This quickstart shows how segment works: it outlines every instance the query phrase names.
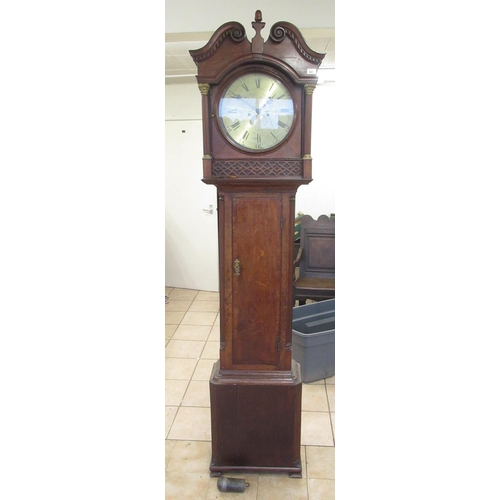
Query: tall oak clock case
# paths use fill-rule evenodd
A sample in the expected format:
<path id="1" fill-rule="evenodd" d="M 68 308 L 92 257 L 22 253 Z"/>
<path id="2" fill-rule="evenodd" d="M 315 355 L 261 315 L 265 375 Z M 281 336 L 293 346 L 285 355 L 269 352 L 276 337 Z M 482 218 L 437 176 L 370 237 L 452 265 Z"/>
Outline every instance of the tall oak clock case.
<path id="1" fill-rule="evenodd" d="M 229 22 L 219 27 L 205 46 L 190 53 L 198 68 L 198 83 L 202 97 L 203 141 L 203 182 L 216 185 L 218 204 L 220 300 L 220 360 L 214 364 L 210 381 L 212 446 L 211 475 L 215 476 L 227 471 L 286 472 L 295 477 L 301 477 L 300 444 L 302 383 L 299 368 L 291 356 L 292 315 L 293 237 L 296 192 L 298 187 L 311 181 L 311 126 L 312 96 L 317 80 L 317 70 L 324 56 L 310 49 L 297 28 L 289 22 L 279 22 L 273 25 L 265 43 L 260 33 L 264 25 L 261 12 L 257 11 L 252 25 L 256 33 L 251 42 L 247 39 L 244 27 L 239 22 Z"/>

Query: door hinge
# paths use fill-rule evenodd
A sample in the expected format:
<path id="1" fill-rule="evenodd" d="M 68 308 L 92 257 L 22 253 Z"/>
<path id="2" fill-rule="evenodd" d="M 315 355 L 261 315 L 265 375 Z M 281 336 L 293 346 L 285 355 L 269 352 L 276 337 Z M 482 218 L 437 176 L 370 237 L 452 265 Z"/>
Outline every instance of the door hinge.
<path id="1" fill-rule="evenodd" d="M 283 228 L 283 220 L 281 217 L 280 222 L 280 228 Z"/>
<path id="2" fill-rule="evenodd" d="M 277 339 L 276 343 L 277 351 L 281 351 L 281 346 L 280 339 Z"/>

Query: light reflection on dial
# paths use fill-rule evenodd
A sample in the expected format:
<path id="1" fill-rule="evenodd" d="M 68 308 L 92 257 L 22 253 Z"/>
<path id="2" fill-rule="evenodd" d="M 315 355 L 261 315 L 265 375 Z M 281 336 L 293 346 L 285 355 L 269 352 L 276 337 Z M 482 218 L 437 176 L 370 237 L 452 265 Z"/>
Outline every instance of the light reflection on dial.
<path id="1" fill-rule="evenodd" d="M 224 93 L 219 104 L 219 119 L 223 129 L 230 140 L 238 146 L 248 149 L 258 151 L 274 148 L 286 138 L 291 130 L 294 118 L 294 108 L 293 101 L 286 87 L 277 79 L 264 73 L 252 72 L 239 77 L 232 82 Z"/>

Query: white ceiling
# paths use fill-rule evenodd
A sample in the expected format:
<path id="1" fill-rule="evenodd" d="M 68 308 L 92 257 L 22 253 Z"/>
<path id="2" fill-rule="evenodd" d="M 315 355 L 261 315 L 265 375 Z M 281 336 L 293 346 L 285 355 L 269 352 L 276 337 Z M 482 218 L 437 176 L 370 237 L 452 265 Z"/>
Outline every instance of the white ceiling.
<path id="1" fill-rule="evenodd" d="M 206 44 L 213 33 L 218 27 L 226 22 L 236 20 L 246 28 L 247 37 L 251 40 L 255 34 L 250 22 L 254 21 L 255 10 L 261 9 L 266 26 L 261 33 L 266 40 L 270 27 L 278 21 L 287 21 L 296 24 L 310 47 L 317 52 L 326 54 L 319 71 L 319 83 L 330 83 L 334 81 L 335 55 L 334 4 L 333 0 L 276 0 L 264 8 L 247 6 L 241 7 L 241 3 L 219 0 L 216 9 L 198 0 L 185 0 L 175 3 L 171 0 L 166 0 L 165 67 L 165 84 L 196 83 L 196 65 L 187 51 L 200 48 Z"/>

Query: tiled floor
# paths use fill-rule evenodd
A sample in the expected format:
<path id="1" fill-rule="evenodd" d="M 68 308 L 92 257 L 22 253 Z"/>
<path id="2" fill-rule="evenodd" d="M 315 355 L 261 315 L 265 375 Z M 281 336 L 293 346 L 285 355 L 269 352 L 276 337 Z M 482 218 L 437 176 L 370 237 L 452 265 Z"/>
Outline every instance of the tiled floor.
<path id="1" fill-rule="evenodd" d="M 166 404 L 165 408 L 166 500 L 204 500 L 242 498 L 257 500 L 334 500 L 335 468 L 334 427 L 335 405 L 335 377 L 303 385 L 302 414 L 302 444 L 301 448 L 303 473 L 302 479 L 290 479 L 287 474 L 223 474 L 227 477 L 244 477 L 250 485 L 244 493 L 221 493 L 217 488 L 217 479 L 209 476 L 209 464 L 211 456 L 211 445 L 209 379 L 212 367 L 219 356 L 219 293 L 173 288 L 166 288 L 165 293 L 169 295 L 169 303 L 165 305 Z"/>

